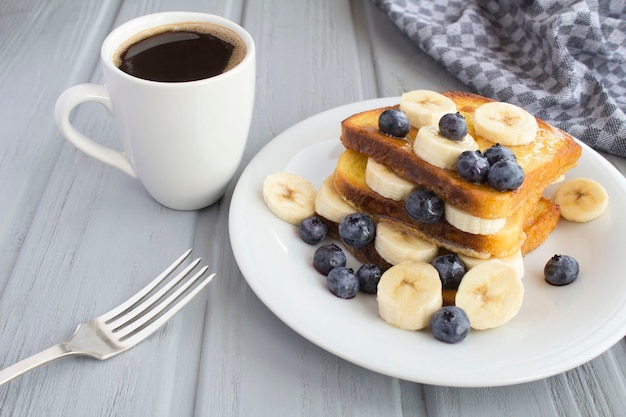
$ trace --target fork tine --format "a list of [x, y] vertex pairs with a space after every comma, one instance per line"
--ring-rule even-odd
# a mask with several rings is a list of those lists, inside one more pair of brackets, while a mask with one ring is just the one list
[[193, 249], [189, 249], [184, 253], [160, 274], [151, 282], [145, 287], [133, 296], [123, 303], [115, 308], [104, 314], [100, 317], [106, 317], [106, 323], [116, 318], [122, 313], [126, 311], [151, 292], [164, 280], [188, 257]]
[[[208, 269], [208, 265], [204, 267], [166, 299], [145, 315], [127, 327], [122, 329], [123, 335], [120, 335], [119, 341], [132, 345], [138, 343], [150, 335], [160, 327], [179, 311], [199, 292], [213, 279], [216, 274], [214, 273], [206, 277], [190, 291], [186, 291], [199, 281]], [[183, 298], [179, 298], [186, 292]]]
[[184, 268], [176, 277], [172, 279], [155, 293], [145, 300], [137, 303], [117, 316], [105, 322], [112, 327], [112, 331], [116, 332], [130, 324], [138, 317], [148, 310], [154, 305], [158, 304], [163, 297], [173, 288], [177, 285], [200, 263], [201, 259], [197, 258], [189, 265]]

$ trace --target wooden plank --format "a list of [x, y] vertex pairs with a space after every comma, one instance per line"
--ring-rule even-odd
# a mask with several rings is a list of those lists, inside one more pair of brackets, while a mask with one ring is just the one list
[[51, 172], [64, 142], [57, 133], [53, 117], [54, 104], [61, 91], [71, 84], [85, 81], [93, 70], [99, 45], [108, 30], [115, 11], [116, 2], [109, 2], [106, 7], [94, 7], [83, 2], [76, 4], [32, 1], [28, 2], [1, 2], [0, 7], [0, 37], [4, 40], [0, 51], [0, 112], [3, 128], [0, 132], [0, 179], [0, 193], [3, 197], [0, 202], [0, 288], [10, 274]]
[[[506, 387], [483, 389], [466, 389], [442, 387], [428, 387], [425, 396], [429, 415], [438, 416], [490, 416], [553, 416], [600, 415], [622, 415], [626, 409], [622, 404], [624, 380], [623, 372], [616, 374], [616, 370], [624, 369], [624, 353], [616, 347], [591, 363], [570, 372], [540, 381]], [[372, 34], [381, 34], [380, 38], [372, 35], [373, 56], [377, 65], [377, 79], [382, 91], [388, 91], [388, 95], [398, 95], [405, 91], [420, 88], [439, 90], [454, 89], [467, 91], [466, 87], [420, 51], [395, 27], [384, 13], [376, 10], [369, 17], [377, 30], [367, 31]], [[609, 158], [618, 168], [625, 172], [626, 162], [621, 158]], [[611, 365], [601, 366], [608, 360]], [[580, 373], [588, 378], [576, 377]], [[622, 366], [617, 366], [621, 360]]]
[[375, 66], [376, 82], [379, 89], [379, 96], [398, 96], [407, 91], [418, 89], [428, 89], [437, 91], [454, 90], [467, 91], [467, 87], [446, 71], [444, 67], [432, 60], [429, 56], [414, 45], [393, 23], [385, 13], [371, 4], [367, 4], [366, 11], [366, 17], [368, 24], [369, 45], [371, 49], [372, 60]]
[[[100, 43], [114, 26], [135, 16], [176, 6], [202, 9], [201, 5], [188, 2], [146, 2], [117, 4], [109, 3], [100, 10], [87, 3], [77, 9], [78, 2], [61, 4], [42, 2], [24, 15], [22, 24], [26, 27], [36, 26], [41, 32], [39, 37], [21, 40], [24, 49], [39, 49], [51, 54], [67, 51], [55, 66], [65, 62], [66, 68], [55, 68], [53, 79], [59, 84], [45, 99], [50, 103], [31, 117], [48, 117], [51, 122], [31, 124], [48, 127], [30, 143], [46, 163], [39, 173], [22, 151], [13, 152], [24, 157], [18, 160], [28, 175], [40, 175], [39, 195], [31, 189], [32, 209], [29, 223], [22, 227], [23, 240], [15, 250], [21, 250], [3, 291], [0, 307], [4, 317], [14, 318], [2, 322], [2, 337], [12, 341], [4, 346], [1, 365], [6, 365], [68, 337], [75, 325], [109, 309], [140, 288], [194, 242], [197, 212], [178, 212], [164, 208], [152, 200], [137, 181], [81, 153], [61, 139], [52, 122], [53, 104], [62, 89], [77, 82], [102, 82], [98, 61]], [[206, 297], [204, 293], [148, 341], [105, 363], [80, 358], [50, 364], [16, 380], [1, 391], [3, 412], [12, 415], [163, 415], [190, 415], [193, 407]], [[75, 111], [74, 122], [79, 129], [111, 146], [118, 147], [110, 118], [100, 106], [85, 105]], [[31, 93], [41, 93], [24, 79], [20, 84]], [[41, 97], [24, 97], [25, 103], [40, 103]], [[37, 68], [35, 81], [43, 82], [41, 68]], [[56, 143], [56, 149], [46, 149], [41, 143]], [[62, 73], [77, 74], [69, 79], [57, 76]], [[207, 257], [200, 247], [194, 253]], [[29, 207], [20, 200], [15, 207]], [[230, 1], [227, 6], [236, 12], [236, 8]], [[24, 71], [19, 65], [13, 71]], [[11, 182], [3, 177], [3, 185]]]
[[[465, 389], [426, 386], [383, 376], [338, 358], [297, 335], [268, 310], [253, 293], [237, 268], [228, 241], [228, 213], [235, 180], [220, 203], [195, 213], [167, 210], [150, 199], [138, 182], [74, 149], [58, 135], [51, 115], [55, 99], [64, 88], [78, 82], [101, 82], [97, 49], [111, 28], [137, 15], [164, 10], [195, 10], [225, 15], [243, 24], [252, 33], [259, 49], [256, 105], [249, 143], [239, 173], [260, 148], [285, 129], [311, 115], [342, 104], [375, 97], [397, 95], [412, 88], [463, 89], [457, 81], [413, 46], [373, 4], [367, 0], [303, 2], [272, 0], [263, 2], [179, 0], [116, 2], [95, 6], [90, 2], [29, 0], [0, 3], [0, 61], [0, 118], [6, 129], [0, 130], [0, 195], [12, 197], [0, 199], [0, 368], [65, 338], [78, 323], [111, 308], [143, 285], [183, 250], [192, 246], [219, 274], [206, 291], [161, 331], [141, 345], [105, 363], [75, 358], [48, 365], [0, 388], [0, 416], [60, 415], [243, 416], [253, 415], [400, 416], [557, 416], [624, 415], [626, 348], [624, 340], [601, 357], [570, 372], [530, 384], [487, 389]], [[77, 110], [74, 119], [78, 128], [112, 146], [118, 146], [109, 117], [100, 106], [88, 105]], [[626, 164], [619, 158], [612, 162], [625, 172]]]
[[[348, 416], [401, 415], [403, 404], [398, 381], [364, 369], [340, 359], [305, 340], [290, 329], [268, 310], [252, 292], [237, 269], [231, 268], [223, 279], [216, 283], [209, 295], [208, 313], [195, 416], [247, 416], [267, 413], [276, 416], [309, 415]], [[276, 1], [248, 2], [243, 22], [263, 51], [258, 57], [257, 100], [250, 141], [244, 160], [249, 161], [259, 149], [275, 136], [292, 125], [312, 115], [339, 105], [376, 96], [375, 86], [361, 77], [364, 72], [371, 71], [371, 65], [363, 69], [355, 39], [355, 18], [363, 13], [363, 3], [338, 2], [327, 0], [313, 3]], [[235, 265], [231, 251], [215, 249], [226, 258], [224, 265]], [[421, 411], [411, 408], [412, 415], [424, 415]], [[226, 227], [219, 232], [226, 234]]]

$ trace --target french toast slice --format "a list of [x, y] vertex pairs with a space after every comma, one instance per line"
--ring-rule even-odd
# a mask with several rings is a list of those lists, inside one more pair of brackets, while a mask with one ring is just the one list
[[[376, 220], [391, 221], [439, 247], [477, 258], [504, 257], [512, 255], [521, 249], [524, 254], [534, 249], [544, 241], [557, 224], [560, 216], [557, 205], [535, 193], [531, 204], [520, 205], [507, 219], [505, 226], [496, 233], [488, 235], [478, 235], [464, 232], [451, 225], [443, 218], [432, 224], [419, 223], [410, 218], [404, 207], [404, 201], [397, 201], [383, 197], [369, 187], [365, 179], [365, 171], [368, 157], [349, 149], [340, 155], [333, 176], [333, 185], [338, 194], [357, 210], [369, 214]], [[371, 253], [371, 248], [358, 251], [366, 259], [377, 259], [376, 254]]]
[[[342, 123], [340, 139], [344, 146], [365, 155], [386, 166], [399, 176], [429, 189], [444, 201], [477, 217], [488, 219], [508, 218], [522, 206], [534, 204], [545, 188], [570, 169], [575, 166], [582, 152], [582, 148], [571, 136], [539, 119], [537, 121], [539, 129], [535, 140], [529, 144], [509, 147], [517, 156], [517, 161], [524, 171], [525, 177], [521, 186], [515, 190], [505, 191], [497, 191], [486, 185], [477, 185], [462, 179], [456, 171], [440, 168], [430, 164], [416, 155], [413, 149], [413, 144], [418, 130], [412, 127], [405, 139], [394, 138], [381, 133], [378, 127], [378, 116], [388, 107], [365, 111], [346, 118]], [[462, 92], [444, 92], [443, 94], [454, 101], [458, 110], [466, 119], [469, 133], [475, 140], [479, 148], [484, 151], [495, 143], [476, 135], [473, 124], [473, 114], [478, 107], [493, 100], [474, 94]]]

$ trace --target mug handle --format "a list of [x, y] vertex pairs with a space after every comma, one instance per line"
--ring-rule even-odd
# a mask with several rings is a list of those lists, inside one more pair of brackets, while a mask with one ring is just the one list
[[112, 149], [96, 142], [78, 131], [71, 123], [69, 119], [71, 111], [77, 106], [82, 103], [90, 101], [98, 102], [103, 105], [112, 113], [110, 97], [103, 85], [88, 83], [73, 86], [64, 91], [59, 97], [55, 106], [55, 117], [58, 128], [67, 140], [80, 150], [92, 157], [119, 169], [133, 178], [137, 178], [136, 173], [129, 161], [123, 153]]

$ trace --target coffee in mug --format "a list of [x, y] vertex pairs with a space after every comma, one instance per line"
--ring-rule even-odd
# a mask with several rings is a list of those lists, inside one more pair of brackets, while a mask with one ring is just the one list
[[120, 46], [113, 59], [115, 65], [125, 72], [136, 77], [159, 82], [184, 82], [198, 80], [215, 76], [225, 72], [239, 64], [246, 55], [246, 44], [236, 33], [229, 29], [209, 22], [189, 22], [177, 24], [167, 25], [143, 32], [133, 37]]
[[[255, 45], [249, 33], [232, 21], [211, 14], [188, 12], [166, 12], [138, 17], [119, 26], [106, 37], [99, 52], [104, 78], [104, 84], [86, 83], [71, 87], [62, 93], [55, 106], [55, 116], [58, 128], [66, 139], [85, 153], [138, 179], [153, 198], [164, 206], [181, 210], [191, 210], [206, 207], [221, 198], [239, 165], [246, 145], [252, 116], [255, 87]], [[121, 151], [104, 146], [76, 129], [70, 121], [70, 111], [87, 100], [103, 104], [112, 113], [121, 145]]]

